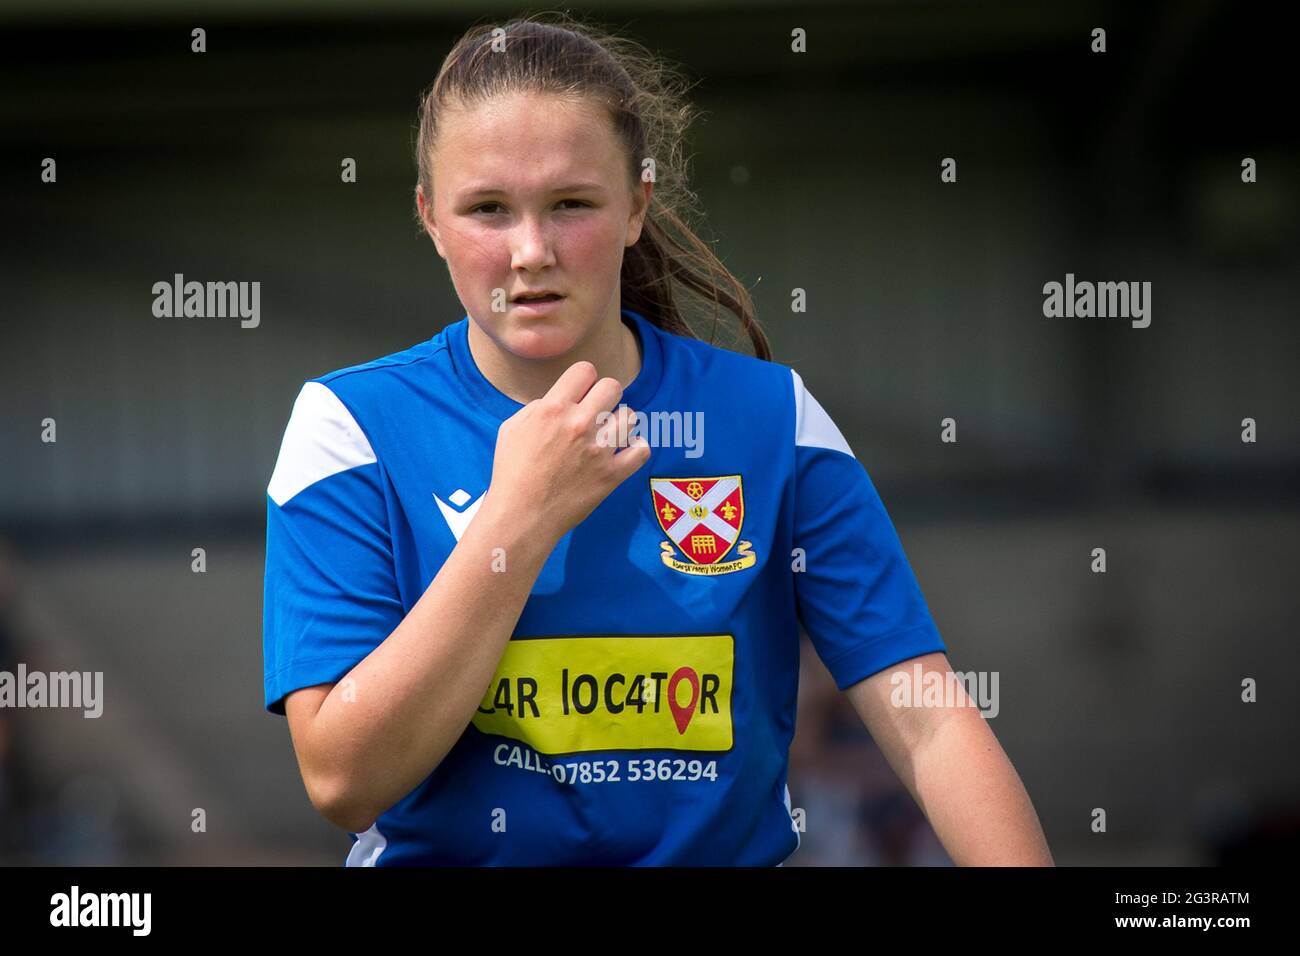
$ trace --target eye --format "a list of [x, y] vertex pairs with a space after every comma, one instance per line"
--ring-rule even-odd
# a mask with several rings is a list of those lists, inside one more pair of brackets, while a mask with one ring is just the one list
[[[488, 215], [492, 215], [502, 208], [500, 203], [494, 201], [480, 204], [470, 209], [471, 214], [482, 213]], [[577, 199], [567, 199], [559, 201], [558, 205], [562, 206], [567, 203], [575, 204], [572, 208], [586, 208], [592, 206], [589, 202]]]

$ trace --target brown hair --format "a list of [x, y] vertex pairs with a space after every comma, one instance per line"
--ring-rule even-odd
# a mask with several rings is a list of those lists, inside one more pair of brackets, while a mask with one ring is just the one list
[[640, 182], [643, 156], [654, 159], [654, 188], [639, 240], [624, 252], [620, 281], [622, 306], [638, 313], [663, 330], [688, 337], [697, 337], [678, 306], [677, 293], [684, 290], [713, 303], [713, 329], [715, 334], [721, 306], [735, 314], [759, 358], [772, 360], [770, 345], [754, 316], [753, 302], [745, 286], [723, 265], [708, 243], [700, 239], [688, 220], [698, 217], [698, 199], [689, 187], [683, 148], [684, 132], [697, 113], [683, 98], [688, 86], [678, 73], [635, 41], [614, 36], [564, 14], [551, 12], [513, 20], [503, 25], [482, 24], [469, 29], [449, 52], [432, 86], [422, 95], [416, 146], [417, 178], [427, 200], [432, 198], [432, 153], [442, 109], [447, 103], [476, 104], [502, 93], [522, 91], [571, 97], [594, 97], [607, 111], [629, 157], [628, 170], [633, 183]]

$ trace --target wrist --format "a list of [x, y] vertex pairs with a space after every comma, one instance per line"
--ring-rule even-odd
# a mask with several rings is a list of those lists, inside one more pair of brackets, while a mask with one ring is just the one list
[[484, 496], [475, 520], [483, 519], [484, 524], [499, 532], [511, 545], [525, 542], [545, 544], [548, 554], [566, 531], [555, 526], [548, 508], [526, 505], [493, 491], [491, 485]]

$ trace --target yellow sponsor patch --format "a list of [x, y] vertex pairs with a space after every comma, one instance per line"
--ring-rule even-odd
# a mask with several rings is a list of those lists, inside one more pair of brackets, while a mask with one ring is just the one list
[[729, 751], [733, 742], [731, 703], [733, 683], [734, 639], [732, 635], [670, 636], [641, 635], [525, 638], [511, 640], [472, 722], [480, 731], [522, 741], [544, 755], [609, 750], [667, 749], [697, 751]]

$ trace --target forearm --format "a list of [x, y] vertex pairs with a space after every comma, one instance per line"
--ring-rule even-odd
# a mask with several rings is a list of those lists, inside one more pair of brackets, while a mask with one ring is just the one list
[[907, 773], [901, 775], [955, 865], [995, 866], [1052, 866], [1053, 861], [1037, 816], [1021, 780], [986, 721], [975, 707], [958, 707], [945, 717], [930, 735], [917, 743], [911, 754]]
[[558, 538], [547, 529], [487, 499], [419, 601], [390, 636], [336, 684], [323, 702], [311, 728], [314, 762], [342, 794], [347, 816], [372, 820], [415, 787], [438, 765], [464, 731], [484, 695], [543, 564]]

